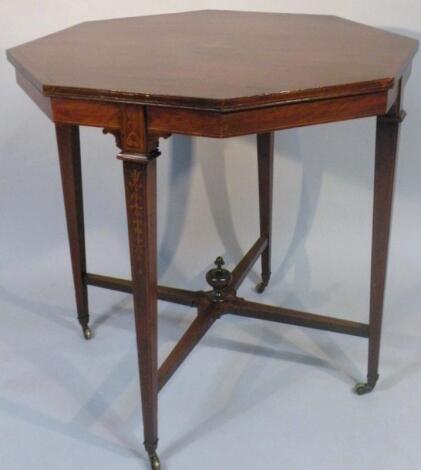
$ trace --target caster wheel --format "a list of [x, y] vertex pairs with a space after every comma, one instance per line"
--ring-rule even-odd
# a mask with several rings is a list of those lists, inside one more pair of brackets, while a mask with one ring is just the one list
[[264, 292], [268, 284], [267, 282], [263, 281], [256, 286], [256, 292], [259, 293], [259, 294]]
[[84, 337], [86, 340], [90, 340], [92, 337], [93, 336], [92, 333], [91, 328], [90, 330], [89, 326], [87, 326], [83, 328], [83, 333]]
[[356, 385], [354, 390], [357, 395], [364, 395], [371, 392], [374, 388], [374, 385], [372, 385], [368, 383], [360, 383]]
[[150, 455], [149, 459], [150, 457], [151, 470], [160, 470], [161, 468], [160, 461], [156, 453], [152, 455]]

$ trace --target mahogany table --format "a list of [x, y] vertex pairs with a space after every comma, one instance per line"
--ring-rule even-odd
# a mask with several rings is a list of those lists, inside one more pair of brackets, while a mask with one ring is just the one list
[[[87, 22], [8, 50], [8, 58], [16, 68], [17, 82], [55, 123], [74, 280], [78, 318], [86, 339], [90, 338], [87, 286], [91, 285], [133, 293], [138, 352], [145, 444], [153, 469], [159, 469], [157, 418], [158, 393], [214, 322], [226, 313], [369, 338], [368, 382], [355, 386], [358, 395], [371, 391], [378, 380], [379, 352], [394, 178], [399, 126], [404, 116], [401, 106], [403, 91], [418, 44], [415, 40], [332, 16], [299, 15], [221, 11], [198, 11], [185, 13]], [[257, 289], [262, 293], [269, 281], [271, 269], [271, 223], [274, 131], [284, 129], [377, 115], [371, 273], [370, 323], [366, 324], [251, 302], [237, 296], [237, 290], [255, 262], [261, 257], [263, 279]], [[212, 290], [195, 292], [157, 285], [156, 202], [156, 170], [159, 138], [174, 134], [221, 138], [257, 134], [258, 173], [260, 208], [260, 236], [231, 273], [223, 268], [223, 260], [218, 258], [214, 269], [208, 272], [207, 278]], [[124, 169], [132, 279], [126, 280], [90, 273], [86, 268], [79, 126], [96, 126], [115, 135]], [[159, 368], [157, 362], [157, 299], [197, 308], [198, 315], [169, 356]]]

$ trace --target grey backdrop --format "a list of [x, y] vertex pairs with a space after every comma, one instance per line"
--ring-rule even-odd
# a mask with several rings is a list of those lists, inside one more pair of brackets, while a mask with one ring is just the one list
[[[14, 83], [14, 70], [5, 58], [4, 49], [84, 20], [212, 7], [335, 14], [421, 39], [421, 6], [415, 1], [338, 1], [266, 1], [195, 2], [105, 2], [1, 0], [0, 23], [0, 469], [147, 469], [141, 445], [141, 427], [131, 298], [127, 296], [91, 288], [90, 297], [95, 339], [89, 343], [82, 341], [76, 320], [53, 126]], [[376, 392], [360, 399], [351, 393], [352, 385], [365, 376], [367, 348], [365, 340], [227, 317], [217, 324], [160, 396], [161, 455], [167, 469], [335, 469], [362, 468], [419, 469], [421, 358], [420, 284], [421, 280], [420, 213], [421, 59], [417, 56], [403, 102], [408, 115], [402, 129], [392, 233], [380, 379]], [[273, 278], [264, 300], [285, 306], [365, 321], [368, 317], [368, 293], [375, 119], [367, 119], [281, 132], [276, 135]], [[256, 149], [254, 136], [221, 141], [174, 136], [163, 143], [159, 166], [159, 275], [164, 284], [203, 288], [205, 272], [217, 255], [223, 255], [231, 268], [250, 246], [258, 234]], [[127, 277], [129, 270], [121, 162], [117, 161], [113, 138], [93, 129], [82, 129], [82, 143], [89, 271]], [[162, 302], [160, 306], [160, 358], [164, 357], [192, 319], [192, 312]], [[259, 298], [252, 289], [259, 276], [256, 268], [240, 292], [249, 298]]]

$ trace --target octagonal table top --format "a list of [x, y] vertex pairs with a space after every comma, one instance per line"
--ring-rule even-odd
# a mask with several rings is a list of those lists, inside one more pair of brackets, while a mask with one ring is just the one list
[[256, 107], [308, 100], [382, 92], [391, 88], [409, 65], [418, 48], [418, 42], [413, 39], [333, 16], [207, 10], [190, 12], [86, 22], [7, 50], [8, 58], [22, 75], [46, 96], [106, 100], [214, 110], [227, 110]]

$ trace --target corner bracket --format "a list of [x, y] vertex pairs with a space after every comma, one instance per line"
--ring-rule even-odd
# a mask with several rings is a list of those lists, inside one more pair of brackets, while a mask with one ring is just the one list
[[403, 122], [407, 115], [407, 113], [403, 110], [396, 114], [389, 114], [378, 116], [378, 118], [381, 122], [395, 124], [399, 124]]

